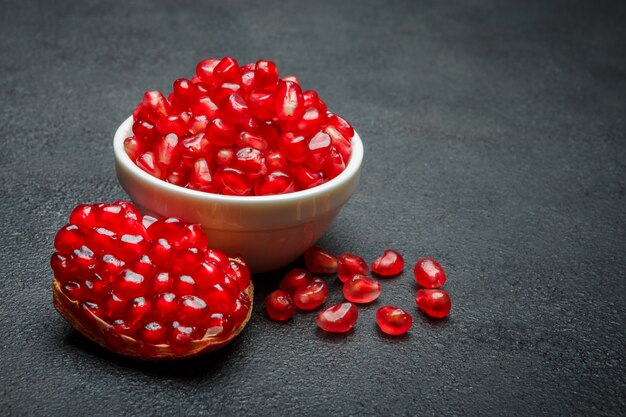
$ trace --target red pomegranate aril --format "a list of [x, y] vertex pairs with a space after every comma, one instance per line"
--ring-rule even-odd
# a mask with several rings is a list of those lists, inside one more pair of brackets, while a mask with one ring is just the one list
[[110, 288], [110, 284], [108, 280], [104, 280], [101, 276], [96, 273], [89, 278], [84, 281], [82, 290], [84, 299], [88, 301], [98, 302], [106, 295]]
[[255, 87], [260, 89], [267, 88], [271, 88], [275, 87], [277, 82], [279, 78], [279, 74], [275, 63], [271, 61], [265, 60], [260, 60], [256, 62], [254, 73], [254, 80]]
[[433, 318], [443, 318], [447, 316], [451, 309], [451, 301], [447, 292], [439, 289], [419, 289], [416, 294], [416, 304], [424, 313]]
[[196, 160], [203, 157], [208, 154], [209, 144], [208, 140], [203, 133], [197, 135], [191, 136], [182, 140], [181, 157], [182, 163], [188, 166], [193, 166]]
[[224, 282], [225, 276], [223, 268], [219, 267], [214, 263], [209, 261], [206, 261], [201, 263], [193, 274], [196, 278], [197, 283], [200, 289], [206, 289], [214, 285]]
[[317, 325], [323, 330], [327, 332], [342, 333], [349, 331], [353, 328], [358, 318], [358, 310], [356, 306], [349, 302], [345, 302], [327, 307], [320, 312], [317, 317]]
[[404, 260], [402, 256], [399, 252], [392, 250], [385, 250], [382, 256], [378, 258], [373, 262], [371, 266], [371, 270], [375, 273], [380, 276], [386, 277], [398, 275], [403, 271], [404, 267]]
[[277, 150], [272, 150], [266, 154], [266, 163], [269, 172], [278, 171], [287, 172], [288, 168], [288, 164], [287, 161], [281, 152]]
[[175, 294], [170, 292], [164, 292], [155, 295], [153, 299], [154, 313], [155, 317], [166, 322], [169, 322], [177, 316], [178, 306], [178, 300]]
[[374, 279], [363, 275], [357, 274], [345, 281], [343, 288], [344, 297], [349, 301], [360, 304], [369, 303], [377, 299], [381, 292], [381, 284]]
[[119, 275], [114, 283], [114, 286], [119, 296], [124, 299], [129, 299], [148, 293], [148, 283], [144, 276], [129, 269], [127, 269]]
[[312, 169], [303, 165], [299, 165], [293, 164], [290, 168], [290, 172], [296, 183], [301, 189], [307, 189], [312, 188], [326, 182], [322, 173]]
[[214, 70], [217, 65], [221, 60], [216, 59], [207, 59], [198, 63], [196, 67], [196, 74], [199, 79], [204, 83], [211, 84], [213, 80], [213, 76]]
[[207, 304], [210, 312], [221, 312], [227, 314], [232, 313], [236, 308], [236, 302], [237, 298], [232, 291], [221, 284], [217, 284], [212, 286], [203, 292], [203, 297]]
[[240, 170], [228, 167], [220, 170], [217, 178], [220, 185], [219, 187], [222, 193], [226, 195], [244, 196], [250, 194], [252, 190], [252, 184], [246, 174]]
[[249, 178], [254, 179], [258, 178], [266, 174], [267, 170], [265, 163], [265, 159], [261, 151], [254, 148], [248, 147], [240, 149], [236, 154], [232, 162], [234, 168], [236, 168], [247, 174]]
[[255, 90], [250, 93], [248, 100], [249, 109], [252, 115], [262, 120], [269, 120], [276, 116], [276, 112], [274, 96], [273, 92], [262, 90]]
[[167, 117], [163, 117], [158, 120], [156, 125], [158, 132], [162, 135], [167, 135], [172, 133], [177, 136], [181, 137], [187, 133], [188, 129], [188, 120], [186, 120], [180, 115], [174, 115]]
[[390, 335], [396, 336], [404, 334], [411, 328], [413, 320], [411, 316], [405, 311], [400, 308], [392, 306], [383, 306], [376, 311], [376, 320], [379, 327], [383, 333]]
[[127, 305], [124, 317], [124, 322], [132, 327], [140, 325], [143, 320], [147, 318], [151, 310], [151, 305], [149, 301], [144, 297], [135, 297], [131, 303]]
[[106, 254], [102, 256], [101, 262], [96, 271], [103, 277], [107, 279], [111, 282], [118, 276], [127, 264], [123, 261], [110, 254]]
[[192, 116], [188, 124], [188, 131], [193, 135], [205, 132], [207, 126], [209, 122], [208, 117], [203, 114], [197, 114]]
[[147, 121], [141, 119], [134, 122], [132, 128], [133, 134], [140, 140], [144, 142], [149, 142], [153, 140], [158, 137], [159, 133], [155, 125]]
[[111, 292], [103, 298], [101, 303], [104, 313], [105, 318], [109, 320], [114, 320], [119, 319], [123, 317], [126, 305], [126, 301], [125, 301], [117, 295], [115, 293]]
[[241, 90], [240, 91], [243, 96], [247, 99], [252, 91], [254, 87], [255, 74], [253, 70], [245, 71], [242, 74]]
[[209, 316], [205, 322], [206, 330], [205, 337], [217, 337], [222, 335], [231, 331], [234, 326], [229, 316], [219, 313], [214, 313]]
[[316, 91], [312, 90], [308, 90], [303, 92], [303, 104], [305, 108], [315, 107], [316, 109], [319, 105], [320, 100], [318, 95]]
[[237, 146], [240, 148], [244, 148], [248, 147], [256, 149], [260, 151], [265, 151], [269, 147], [268, 143], [265, 138], [261, 136], [246, 132], [247, 131], [242, 131], [239, 136], [237, 142]]
[[346, 139], [350, 140], [354, 135], [354, 129], [346, 120], [339, 116], [335, 114], [330, 114], [328, 117], [328, 124], [338, 130]]
[[175, 111], [180, 112], [188, 110], [193, 103], [197, 98], [198, 94], [196, 86], [189, 80], [184, 78], [180, 78], [175, 81], [173, 85], [173, 98], [171, 104]]
[[196, 248], [186, 248], [184, 249], [179, 249], [176, 253], [176, 263], [169, 268], [175, 273], [178, 274], [191, 274], [195, 271], [197, 267], [204, 259], [204, 254]]
[[422, 287], [431, 289], [443, 286], [446, 281], [446, 276], [443, 269], [439, 263], [433, 259], [429, 258], [423, 258], [418, 260], [414, 267], [414, 276], [417, 283]]
[[62, 290], [67, 296], [70, 300], [76, 301], [82, 299], [82, 295], [80, 283], [72, 281], [68, 281], [63, 285]]
[[73, 278], [73, 275], [76, 269], [76, 266], [72, 264], [69, 258], [55, 251], [51, 257], [51, 267], [54, 273], [54, 277], [60, 281], [60, 282], [64, 283]]
[[231, 165], [233, 159], [236, 151], [232, 148], [223, 148], [218, 150], [215, 156], [215, 161], [219, 167], [223, 167]]
[[171, 106], [167, 100], [160, 91], [149, 91], [144, 94], [142, 105], [143, 105], [142, 113], [149, 114], [152, 118], [151, 122], [157, 120], [162, 117], [166, 117], [173, 114], [173, 110]]
[[93, 227], [94, 227], [96, 221], [95, 212], [91, 205], [84, 204], [80, 204], [74, 208], [70, 215], [69, 223], [77, 226], [84, 232]]
[[182, 187], [186, 187], [189, 182], [191, 171], [189, 167], [183, 165], [179, 165], [170, 169], [166, 177], [166, 181], [172, 184], [177, 185]]
[[290, 132], [282, 134], [279, 139], [279, 146], [280, 150], [286, 159], [294, 163], [303, 163], [308, 157], [308, 144], [305, 137], [301, 135], [297, 135]]
[[296, 120], [301, 117], [304, 110], [302, 93], [300, 87], [297, 82], [281, 80], [276, 87], [275, 98], [276, 111], [278, 119], [283, 120]]
[[208, 314], [207, 302], [201, 298], [194, 295], [184, 295], [178, 299], [178, 312], [177, 317], [183, 322], [193, 325], [199, 325], [203, 324]]
[[[191, 109], [191, 113], [195, 116], [205, 116], [207, 119], [207, 121], [216, 117], [219, 112], [219, 108], [211, 98], [207, 96], [200, 98], [192, 104]], [[199, 130], [199, 128], [196, 129]]]
[[234, 58], [230, 57], [225, 57], [214, 67], [213, 72], [213, 77], [215, 81], [220, 84], [230, 82], [239, 84], [241, 81], [241, 70], [237, 62]]
[[330, 154], [323, 163], [321, 169], [323, 174], [325, 178], [332, 179], [336, 177], [343, 172], [345, 168], [345, 164], [340, 154], [333, 148], [331, 148]]
[[[208, 240], [202, 229], [200, 225], [196, 224], [188, 224], [183, 227], [183, 234], [181, 239], [176, 239], [174, 243], [176, 248], [180, 250], [181, 249], [196, 248], [204, 253], [207, 249], [208, 245]], [[198, 262], [202, 262], [202, 258], [201, 260]]]
[[250, 299], [245, 292], [240, 294], [236, 301], [235, 308], [231, 314], [231, 325], [234, 327], [238, 327], [245, 319], [250, 309]]
[[234, 279], [238, 287], [238, 290], [241, 291], [245, 290], [249, 286], [251, 279], [251, 272], [249, 267], [240, 255], [236, 255], [231, 257], [229, 261], [229, 266], [224, 269], [226, 274]]
[[141, 155], [147, 151], [147, 146], [141, 141], [134, 136], [124, 139], [124, 149], [126, 153], [134, 163]]
[[279, 289], [274, 291], [268, 295], [265, 299], [266, 312], [270, 318], [275, 321], [285, 321], [291, 318], [295, 313], [295, 305], [290, 295], [283, 290]]
[[316, 107], [310, 107], [306, 108], [300, 119], [298, 119], [296, 126], [299, 133], [306, 135], [312, 134], [322, 128], [325, 121], [326, 116], [320, 112]]
[[199, 158], [195, 163], [192, 169], [190, 178], [189, 183], [189, 188], [201, 191], [208, 192], [215, 192], [217, 189], [212, 176], [211, 171], [207, 162], [204, 158]]
[[171, 291], [174, 285], [174, 278], [172, 274], [168, 272], [160, 272], [155, 275], [153, 286], [153, 291], [156, 293], [165, 293]]
[[223, 83], [217, 87], [213, 92], [212, 97], [215, 103], [221, 104], [230, 96], [234, 94], [241, 95], [246, 95], [242, 88], [241, 84], [227, 83]]
[[306, 251], [304, 255], [305, 263], [309, 271], [313, 273], [328, 274], [336, 273], [338, 266], [338, 260], [332, 253], [317, 246], [313, 246]]
[[206, 253], [205, 258], [207, 261], [211, 262], [220, 267], [223, 268], [230, 266], [230, 260], [227, 254], [219, 250], [215, 249], [208, 249]]
[[296, 191], [296, 187], [292, 178], [288, 175], [280, 171], [274, 171], [259, 180], [255, 185], [255, 195], [272, 195], [288, 193]]
[[175, 253], [173, 246], [167, 239], [163, 238], [159, 238], [151, 243], [151, 252], [153, 260], [156, 266], [164, 268], [168, 268], [173, 262]]
[[137, 159], [136, 164], [137, 166], [149, 174], [155, 177], [160, 179], [164, 179], [165, 175], [165, 171], [159, 166], [156, 160], [155, 156], [153, 152], [146, 152]]
[[225, 121], [230, 123], [239, 124], [244, 122], [248, 119], [249, 115], [248, 105], [242, 96], [238, 94], [231, 94], [221, 105], [221, 113], [222, 117]]
[[236, 136], [237, 132], [235, 127], [231, 124], [221, 119], [217, 118], [211, 121], [208, 126], [206, 132], [207, 137], [211, 144], [219, 146], [229, 146], [234, 144], [236, 140]]
[[331, 148], [331, 141], [329, 136], [323, 132], [319, 132], [311, 137], [308, 142], [308, 151], [307, 165], [319, 172], [322, 168], [324, 163], [330, 154]]
[[292, 296], [294, 295], [296, 291], [307, 286], [312, 279], [311, 273], [303, 269], [299, 268], [294, 268], [286, 274], [280, 282], [279, 287], [287, 293]]
[[291, 82], [299, 85], [300, 83], [298, 77], [291, 75], [290, 75], [282, 78], [282, 81], [289, 82]]
[[76, 249], [80, 248], [85, 242], [85, 239], [83, 235], [78, 226], [72, 224], [68, 224], [58, 231], [54, 241], [54, 245], [57, 251], [64, 254], [69, 254]]
[[332, 126], [327, 126], [324, 130], [330, 137], [332, 142], [333, 147], [340, 153], [344, 161], [344, 162], [348, 163], [350, 159], [351, 153], [351, 146], [349, 140], [344, 137], [337, 129]]
[[171, 167], [177, 164], [180, 160], [182, 151], [177, 134], [169, 133], [158, 140], [155, 151], [156, 151], [157, 161], [159, 164], [165, 167]]
[[115, 246], [114, 255], [127, 263], [133, 259], [137, 259], [146, 251], [148, 244], [142, 235], [125, 234], [120, 237]]
[[174, 282], [174, 287], [173, 291], [176, 295], [180, 296], [194, 294], [198, 289], [195, 279], [190, 275], [184, 274], [177, 277]]
[[114, 245], [117, 241], [117, 237], [115, 233], [109, 230], [103, 228], [97, 227], [89, 230], [85, 238], [86, 243], [97, 253], [102, 253], [106, 251]]
[[319, 278], [315, 278], [310, 281], [308, 285], [297, 290], [293, 297], [296, 307], [302, 310], [313, 310], [325, 303], [328, 297], [328, 286], [324, 281]]
[[74, 264], [80, 269], [84, 271], [92, 271], [95, 267], [96, 259], [95, 255], [91, 249], [84, 245], [72, 251], [71, 259]]
[[149, 322], [142, 327], [139, 332], [139, 339], [145, 342], [153, 345], [160, 344], [166, 340], [167, 332], [165, 328], [161, 323], [155, 322]]
[[341, 255], [338, 259], [338, 265], [337, 270], [339, 279], [343, 282], [345, 282], [353, 276], [357, 274], [363, 275], [367, 275], [369, 272], [369, 267], [365, 261], [360, 256], [350, 253]]
[[167, 339], [174, 349], [180, 348], [185, 349], [190, 345], [192, 341], [196, 339], [197, 328], [191, 326], [187, 326], [182, 324], [175, 320], [168, 329], [167, 334]]

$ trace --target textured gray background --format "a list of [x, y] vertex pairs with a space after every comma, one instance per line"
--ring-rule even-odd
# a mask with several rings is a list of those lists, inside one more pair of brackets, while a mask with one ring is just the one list
[[[617, 415], [626, 411], [625, 323], [626, 209], [626, 8], [624, 1], [384, 1], [330, 1], [190, 2], [1, 1], [0, 8], [0, 217], [2, 224], [0, 256], [0, 414], [7, 415], [301, 415], [346, 414]], [[273, 324], [265, 316], [261, 301], [279, 280], [281, 272], [255, 277], [257, 310], [244, 334], [225, 349], [189, 362], [168, 364], [136, 363], [104, 352], [71, 330], [51, 306], [49, 259], [53, 236], [76, 203], [125, 198], [115, 178], [111, 146], [112, 134], [147, 89], [168, 89], [173, 79], [191, 73], [198, 59], [232, 54], [243, 63], [263, 57], [275, 60], [284, 74], [297, 74], [305, 88], [316, 88], [332, 109], [352, 122], [365, 140], [366, 152], [361, 186], [321, 243], [334, 251], [355, 251], [370, 261], [388, 247], [399, 249], [410, 263], [427, 254], [440, 260], [447, 270], [454, 307], [450, 319], [434, 323], [417, 314], [410, 335], [396, 340], [379, 334], [373, 320], [376, 307], [390, 302], [415, 313], [411, 273], [384, 282], [381, 301], [363, 309], [355, 331], [335, 338], [316, 331], [314, 314], [302, 314], [286, 325]], [[332, 301], [339, 300], [339, 285], [333, 284]]]

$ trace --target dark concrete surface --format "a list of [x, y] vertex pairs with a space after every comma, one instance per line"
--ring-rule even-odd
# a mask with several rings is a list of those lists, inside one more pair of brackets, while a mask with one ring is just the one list
[[[626, 411], [626, 161], [626, 4], [622, 1], [404, 1], [115, 2], [7, 1], [0, 2], [0, 216], [2, 227], [0, 254], [0, 414], [9, 416], [276, 415], [623, 415]], [[166, 364], [138, 363], [111, 355], [74, 332], [51, 306], [49, 258], [54, 234], [77, 203], [125, 198], [115, 176], [111, 145], [113, 133], [147, 89], [168, 89], [173, 79], [190, 73], [201, 58], [231, 54], [242, 63], [264, 57], [275, 60], [284, 74], [297, 74], [305, 88], [316, 88], [332, 109], [354, 123], [367, 148], [360, 188], [320, 243], [336, 252], [355, 251], [371, 261], [388, 246], [403, 252], [409, 264], [426, 255], [438, 258], [447, 270], [454, 311], [447, 320], [433, 323], [415, 311], [411, 273], [383, 283], [383, 295], [376, 304], [363, 308], [355, 331], [333, 338], [316, 331], [314, 314], [302, 314], [283, 326], [268, 322], [261, 300], [277, 283], [283, 271], [255, 277], [257, 307], [245, 333], [224, 350], [187, 362]], [[396, 340], [382, 336], [374, 326], [375, 308], [391, 302], [416, 315], [410, 335]], [[333, 283], [331, 301], [340, 300], [339, 286]]]

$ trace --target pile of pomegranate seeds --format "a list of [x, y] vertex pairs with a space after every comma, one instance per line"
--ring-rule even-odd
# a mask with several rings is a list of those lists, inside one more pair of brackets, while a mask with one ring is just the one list
[[[366, 304], [375, 301], [381, 294], [381, 283], [368, 275], [370, 268], [364, 259], [355, 254], [347, 253], [338, 257], [320, 247], [314, 246], [303, 255], [307, 269], [295, 268], [288, 272], [279, 284], [280, 289], [273, 292], [266, 297], [265, 304], [268, 316], [275, 321], [289, 320], [296, 313], [296, 309], [305, 311], [317, 309], [325, 303], [330, 289], [324, 280], [311, 274], [337, 274], [338, 279], [343, 282], [343, 296], [348, 301], [327, 307], [317, 315], [317, 324], [323, 331], [339, 333], [346, 332], [353, 328], [358, 318], [358, 307], [354, 304]], [[424, 258], [418, 261], [414, 268], [414, 276], [420, 288], [416, 294], [416, 305], [427, 315], [434, 318], [444, 318], [449, 314], [451, 307], [450, 297], [444, 290], [438, 289], [446, 280], [444, 271], [434, 259]], [[398, 307], [387, 305], [378, 309], [376, 313], [376, 321], [381, 331], [386, 334], [396, 336], [404, 334], [411, 328], [413, 320], [410, 314]], [[401, 254], [392, 250], [385, 250], [383, 255], [374, 261], [371, 266], [372, 272], [381, 277], [389, 277], [401, 274], [404, 268], [404, 260]]]
[[125, 200], [110, 204], [79, 205], [71, 212], [69, 223], [59, 230], [54, 241], [56, 252], [52, 255], [51, 264], [54, 274], [54, 295], [55, 307], [75, 328], [93, 340], [116, 352], [145, 359], [184, 357], [222, 345], [237, 335], [250, 317], [252, 288], [248, 266], [241, 257], [231, 257], [217, 250], [207, 249], [207, 239], [199, 225], [185, 223], [175, 218], [158, 219], [141, 215], [135, 206]]
[[126, 152], [138, 167], [155, 177], [176, 185], [206, 192], [240, 196], [281, 194], [312, 188], [333, 179], [343, 171], [351, 156], [351, 141], [355, 131], [345, 119], [327, 111], [326, 105], [314, 90], [302, 91], [296, 77], [285, 77], [281, 79], [274, 61], [261, 60], [241, 67], [231, 56], [220, 59], [208, 59], [198, 63], [195, 74], [191, 80], [182, 78], [175, 81], [172, 92], [167, 98], [158, 91], [147, 91], [133, 114], [133, 136], [126, 138], [124, 144]]

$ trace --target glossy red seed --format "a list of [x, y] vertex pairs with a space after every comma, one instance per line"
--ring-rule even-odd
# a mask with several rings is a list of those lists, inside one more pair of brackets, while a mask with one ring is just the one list
[[127, 269], [120, 274], [116, 279], [114, 283], [114, 286], [118, 295], [124, 299], [128, 299], [147, 294], [148, 290], [148, 282], [144, 276], [129, 269]]
[[84, 237], [77, 225], [69, 224], [60, 229], [55, 236], [54, 245], [57, 251], [63, 254], [69, 254], [83, 245], [85, 241]]
[[332, 147], [330, 154], [323, 163], [321, 169], [324, 176], [330, 180], [336, 177], [343, 172], [345, 168], [345, 164], [340, 154]]
[[371, 270], [378, 275], [385, 277], [398, 275], [403, 271], [404, 267], [404, 261], [402, 256], [399, 252], [392, 250], [385, 250], [383, 255], [374, 261], [371, 266]]
[[328, 117], [328, 125], [332, 126], [338, 130], [346, 139], [350, 140], [354, 135], [354, 129], [346, 120], [339, 116], [335, 114], [330, 114]]
[[158, 163], [165, 167], [171, 167], [177, 164], [180, 160], [182, 151], [182, 147], [179, 143], [179, 140], [177, 134], [171, 133], [161, 137], [158, 141], [155, 149]]
[[126, 305], [126, 302], [115, 293], [110, 293], [104, 297], [101, 303], [102, 307], [104, 311], [104, 318], [111, 322], [115, 320], [120, 319], [123, 317]]
[[109, 292], [110, 286], [109, 281], [104, 279], [96, 273], [84, 281], [82, 286], [83, 298], [85, 300], [91, 301], [99, 303], [102, 298]]
[[164, 292], [155, 295], [153, 299], [153, 313], [155, 317], [166, 322], [168, 322], [172, 320], [176, 317], [178, 308], [178, 299], [174, 293], [168, 292]]
[[245, 122], [249, 118], [249, 114], [248, 105], [242, 96], [238, 94], [231, 94], [221, 105], [221, 113], [222, 117], [225, 121], [229, 123], [240, 124]]
[[293, 164], [290, 168], [290, 172], [292, 177], [295, 181], [297, 185], [300, 189], [308, 189], [323, 184], [325, 181], [323, 174], [306, 166], [302, 165]]
[[188, 124], [188, 131], [193, 135], [199, 134], [204, 132], [210, 120], [205, 115], [201, 114], [194, 114], [191, 118]]
[[283, 79], [281, 80], [287, 82], [291, 82], [299, 85], [300, 83], [298, 77], [291, 75], [281, 78]]
[[228, 167], [220, 170], [217, 178], [220, 190], [223, 194], [241, 196], [250, 195], [252, 191], [252, 182], [243, 171], [233, 168]]
[[363, 275], [367, 275], [369, 272], [369, 267], [365, 261], [360, 256], [350, 253], [342, 254], [338, 259], [338, 264], [337, 271], [339, 279], [343, 282], [345, 282], [353, 276], [357, 274]]
[[172, 184], [177, 185], [182, 187], [186, 187], [189, 182], [190, 177], [191, 173], [191, 169], [189, 167], [179, 164], [179, 165], [170, 169], [166, 177], [166, 181]]
[[288, 133], [284, 133], [280, 136], [278, 144], [281, 151], [285, 158], [291, 162], [298, 163], [304, 162], [308, 156], [308, 144], [305, 137], [289, 132]]
[[356, 306], [348, 302], [342, 303], [327, 307], [318, 314], [317, 319], [317, 325], [323, 330], [329, 332], [341, 333], [346, 332], [353, 328], [358, 318], [358, 310]]
[[[207, 122], [217, 116], [219, 112], [219, 109], [216, 103], [209, 97], [205, 96], [200, 98], [192, 104], [191, 109], [192, 114], [197, 117], [199, 116], [203, 116], [207, 118]], [[201, 129], [198, 128], [194, 129], [199, 131], [194, 133], [199, 133]]]
[[279, 287], [287, 293], [292, 296], [294, 295], [296, 291], [308, 285], [312, 279], [311, 273], [303, 269], [299, 268], [294, 268], [286, 274], [280, 282]]
[[137, 139], [145, 143], [149, 143], [158, 137], [159, 133], [155, 125], [147, 121], [141, 119], [134, 122], [132, 128], [133, 133]]
[[251, 278], [251, 272], [249, 266], [241, 256], [237, 255], [230, 258], [229, 262], [229, 266], [224, 269], [226, 274], [234, 279], [240, 291], [245, 291], [250, 284]]
[[129, 137], [124, 140], [124, 149], [126, 153], [134, 163], [141, 155], [147, 151], [148, 147], [140, 140], [133, 136], [134, 137]]
[[295, 305], [290, 295], [286, 292], [280, 289], [272, 292], [265, 299], [265, 305], [267, 314], [272, 320], [279, 321], [284, 321], [290, 319], [295, 313]]
[[316, 91], [312, 90], [308, 90], [303, 92], [303, 103], [305, 108], [308, 108], [313, 107], [318, 108], [319, 106], [319, 97]]
[[189, 295], [193, 295], [198, 291], [198, 287], [195, 280], [193, 276], [185, 274], [180, 275], [175, 279], [173, 292], [178, 296]]
[[237, 296], [232, 291], [221, 284], [217, 284], [203, 291], [203, 298], [207, 304], [210, 312], [219, 312], [229, 314], [233, 312], [236, 308]]
[[218, 84], [225, 83], [229, 82], [238, 84], [241, 83], [241, 70], [237, 62], [234, 58], [230, 57], [225, 57], [214, 67], [213, 72], [213, 77]]
[[315, 278], [310, 281], [308, 285], [297, 290], [293, 297], [296, 307], [302, 310], [313, 310], [325, 303], [328, 297], [328, 286], [324, 281], [319, 278]]
[[302, 93], [299, 85], [292, 81], [287, 81], [281, 80], [276, 87], [275, 100], [276, 111], [278, 119], [283, 120], [296, 120], [301, 117], [304, 109]]
[[219, 313], [214, 313], [209, 315], [205, 321], [206, 328], [206, 332], [204, 337], [218, 337], [224, 334], [228, 333], [234, 328], [233, 321], [229, 318], [230, 316]]
[[97, 269], [97, 273], [111, 282], [125, 269], [126, 263], [121, 260], [110, 254], [106, 254], [102, 256], [101, 262]]
[[218, 266], [222, 268], [227, 268], [230, 264], [230, 260], [227, 254], [219, 250], [215, 249], [208, 249], [205, 256], [206, 260], [213, 263]]
[[61, 254], [55, 251], [51, 257], [51, 267], [53, 270], [55, 278], [62, 282], [65, 282], [69, 280], [73, 277], [73, 273], [76, 267], [71, 264], [68, 257]]
[[255, 194], [260, 196], [263, 195], [272, 195], [289, 193], [297, 190], [293, 179], [288, 175], [280, 171], [274, 171], [259, 180], [255, 185]]
[[176, 256], [176, 261], [171, 267], [172, 272], [179, 274], [191, 274], [195, 271], [197, 267], [204, 259], [204, 254], [196, 248], [177, 249]]
[[237, 132], [236, 128], [231, 124], [221, 119], [217, 118], [211, 121], [207, 127], [206, 134], [209, 141], [212, 145], [223, 146], [229, 146], [234, 144], [236, 140]]
[[434, 318], [443, 318], [447, 316], [451, 309], [451, 301], [447, 292], [439, 289], [419, 289], [416, 294], [416, 305], [426, 314]]
[[242, 131], [239, 136], [236, 143], [238, 147], [243, 148], [250, 147], [258, 150], [263, 151], [267, 150], [269, 146], [267, 140], [261, 136], [244, 131]]
[[198, 63], [196, 67], [196, 74], [199, 79], [204, 83], [210, 84], [212, 83], [214, 70], [217, 65], [221, 60], [215, 59], [207, 59]]
[[344, 161], [344, 162], [348, 163], [350, 159], [351, 153], [351, 146], [349, 140], [342, 135], [337, 129], [332, 126], [327, 126], [324, 130], [330, 137], [332, 142], [333, 147], [340, 153]]
[[[204, 233], [201, 226], [197, 224], [187, 224], [183, 226], [182, 236], [180, 239], [176, 239], [174, 243], [177, 249], [196, 248], [203, 252], [207, 250], [208, 245], [208, 241], [207, 237]], [[201, 262], [202, 260], [198, 261]]]
[[163, 343], [166, 339], [167, 332], [165, 327], [160, 323], [152, 321], [146, 324], [140, 329], [139, 334], [139, 339], [146, 343], [155, 345]]
[[247, 316], [251, 305], [250, 300], [248, 296], [245, 292], [241, 292], [239, 296], [236, 301], [236, 307], [230, 315], [232, 320], [233, 327], [237, 327], [241, 325]]
[[95, 218], [95, 212], [92, 205], [84, 204], [80, 204], [74, 208], [70, 214], [69, 223], [77, 226], [84, 232], [93, 227], [94, 227], [96, 219]]
[[379, 327], [383, 333], [395, 336], [404, 334], [411, 328], [413, 320], [411, 316], [405, 311], [397, 307], [391, 306], [383, 306], [376, 311], [376, 320]]
[[356, 303], [369, 303], [377, 299], [381, 292], [381, 284], [374, 279], [366, 276], [357, 274], [345, 281], [343, 288], [344, 297], [349, 301]]
[[208, 153], [209, 147], [209, 142], [204, 133], [201, 133], [196, 135], [188, 137], [182, 140], [181, 159], [182, 163], [190, 167], [194, 164], [197, 159], [205, 157]]
[[149, 174], [157, 178], [161, 179], [165, 179], [165, 170], [160, 167], [157, 162], [155, 156], [153, 152], [147, 152], [142, 155], [136, 160], [136, 165], [143, 170]]
[[82, 300], [82, 296], [81, 287], [80, 283], [72, 281], [68, 281], [63, 285], [62, 289], [63, 293], [67, 295], [71, 300], [76, 300], [74, 301]]
[[423, 258], [418, 260], [414, 267], [414, 276], [416, 281], [421, 287], [428, 288], [440, 288], [446, 281], [446, 276], [443, 269], [439, 263], [433, 259], [429, 258]]
[[181, 348], [186, 349], [190, 345], [192, 341], [196, 339], [196, 328], [192, 326], [187, 326], [182, 324], [175, 320], [168, 329], [167, 332], [167, 341], [171, 344], [173, 348]]
[[154, 280], [152, 285], [154, 293], [165, 293], [171, 291], [174, 285], [174, 278], [172, 274], [168, 272], [159, 272], [154, 276]]
[[124, 234], [119, 239], [115, 245], [113, 252], [114, 255], [120, 259], [126, 262], [138, 259], [147, 251], [148, 243], [145, 238], [141, 235]]
[[316, 107], [307, 107], [301, 117], [300, 117], [296, 123], [297, 129], [300, 133], [307, 136], [314, 133], [322, 128], [325, 123], [326, 115], [321, 113]]
[[85, 273], [91, 272], [95, 269], [96, 259], [94, 252], [89, 248], [84, 245], [73, 251], [70, 258], [73, 263], [81, 270]]
[[201, 159], [196, 160], [192, 169], [188, 185], [188, 188], [194, 189], [200, 191], [209, 192], [213, 192], [217, 191], [217, 187], [213, 179], [211, 171], [207, 162], [204, 158], [199, 158]]
[[152, 117], [151, 121], [155, 121], [162, 117], [166, 117], [173, 114], [173, 110], [171, 106], [167, 100], [160, 91], [149, 91], [144, 94], [142, 103], [143, 107], [142, 112], [144, 112]]
[[240, 94], [247, 99], [254, 88], [255, 76], [254, 70], [247, 70], [242, 72], [242, 78]]
[[202, 298], [192, 295], [184, 295], [178, 299], [178, 312], [177, 316], [182, 322], [193, 325], [199, 325], [203, 324], [208, 314], [207, 303]]
[[279, 171], [282, 172], [288, 172], [288, 165], [287, 161], [281, 152], [277, 150], [272, 150], [266, 154], [266, 164], [269, 172]]
[[337, 272], [338, 264], [337, 258], [331, 253], [317, 246], [313, 246], [306, 251], [304, 255], [305, 262], [308, 270], [313, 273], [330, 274]]
[[228, 83], [224, 83], [216, 87], [216, 88], [213, 92], [212, 97], [215, 103], [221, 104], [230, 96], [234, 94], [241, 95], [241, 96], [246, 95], [242, 88], [241, 84]]
[[262, 152], [254, 148], [249, 147], [241, 149], [236, 153], [232, 162], [233, 167], [245, 173], [249, 178], [254, 179], [261, 177], [267, 173], [267, 168], [265, 164], [265, 159]]
[[264, 60], [260, 60], [256, 62], [254, 73], [254, 81], [255, 87], [259, 89], [270, 88], [275, 88], [277, 82], [279, 78], [278, 70], [275, 63], [271, 61]]
[[180, 112], [188, 110], [191, 106], [198, 96], [198, 92], [196, 86], [189, 80], [184, 78], [180, 78], [175, 81], [173, 85], [173, 96], [171, 104], [175, 111]]
[[331, 153], [331, 141], [330, 136], [323, 132], [318, 132], [308, 140], [308, 155], [306, 163], [310, 167], [318, 171], [322, 169], [324, 163]]
[[144, 320], [148, 318], [151, 310], [151, 306], [150, 301], [143, 297], [136, 297], [127, 305], [124, 317], [124, 322], [132, 327], [140, 325]]
[[188, 129], [188, 121], [180, 115], [175, 115], [167, 117], [163, 117], [158, 120], [156, 126], [158, 131], [160, 135], [167, 135], [172, 133], [177, 136], [181, 137], [187, 133]]
[[269, 120], [276, 116], [276, 110], [274, 96], [273, 92], [262, 90], [255, 90], [250, 93], [248, 99], [249, 109], [252, 115], [262, 120]]

